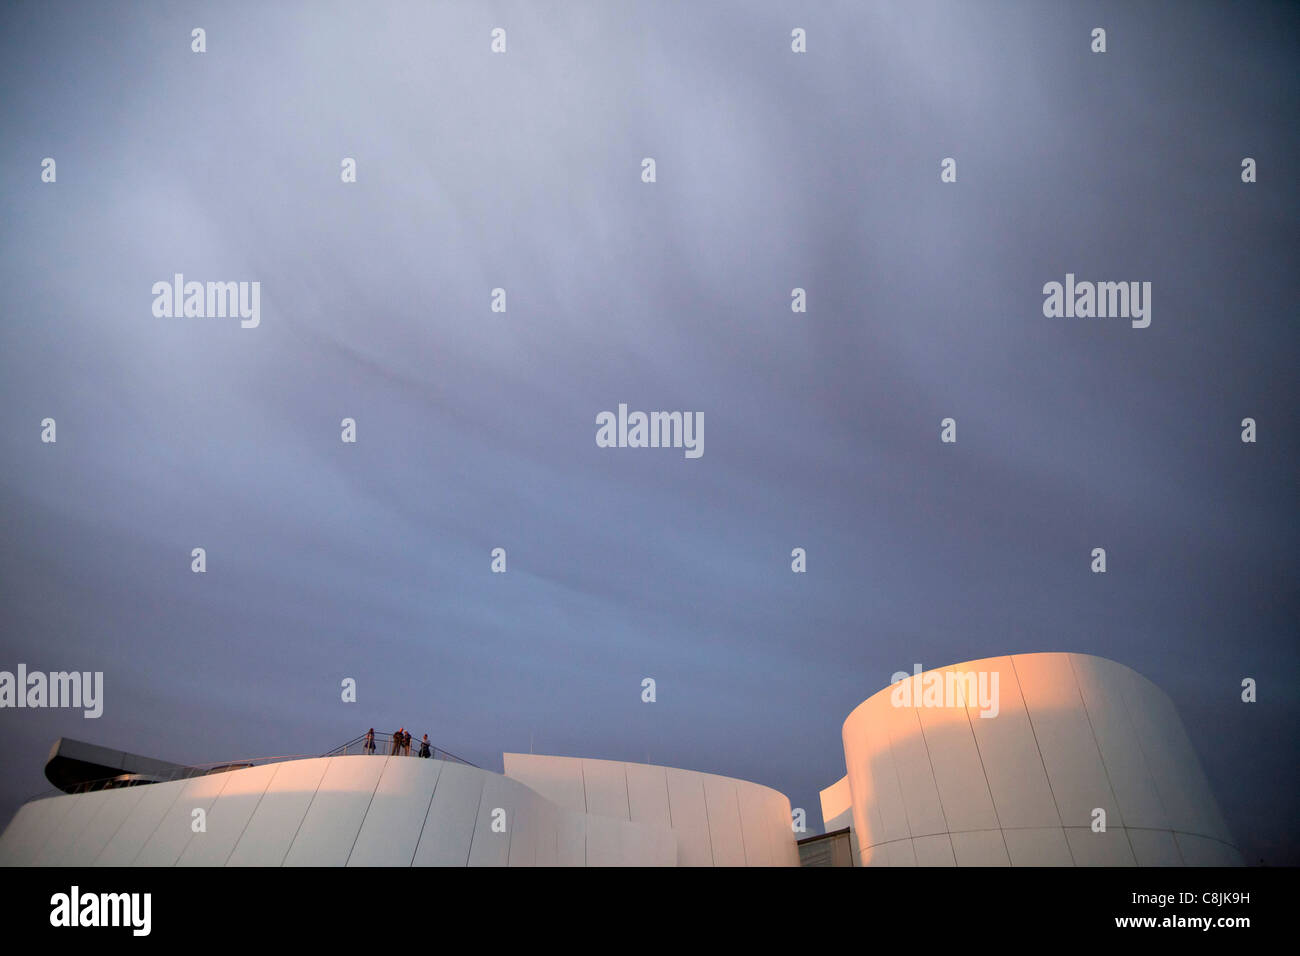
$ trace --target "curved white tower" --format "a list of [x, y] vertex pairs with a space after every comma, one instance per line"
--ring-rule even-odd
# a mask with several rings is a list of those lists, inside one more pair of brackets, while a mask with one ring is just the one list
[[843, 826], [846, 796], [862, 865], [984, 866], [997, 865], [1238, 865], [1242, 863], [1171, 699], [1147, 679], [1114, 661], [1075, 653], [1039, 653], [983, 659], [911, 676], [874, 695], [853, 710], [842, 727], [848, 779], [824, 791], [823, 803]]

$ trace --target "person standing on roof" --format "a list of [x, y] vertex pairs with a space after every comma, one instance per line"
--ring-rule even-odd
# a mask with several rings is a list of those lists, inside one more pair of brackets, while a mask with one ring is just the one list
[[373, 755], [376, 749], [375, 744], [374, 729], [372, 726], [365, 736], [364, 750], [369, 755]]
[[427, 733], [422, 736], [423, 738], [418, 755], [420, 758], [430, 758], [431, 754], [430, 745]]

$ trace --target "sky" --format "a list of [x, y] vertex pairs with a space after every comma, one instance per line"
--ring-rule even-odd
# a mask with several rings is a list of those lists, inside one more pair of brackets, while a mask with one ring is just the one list
[[[1109, 657], [1150, 678], [1173, 699], [1247, 860], [1300, 864], [1296, 422], [1297, 323], [1297, 8], [1286, 4], [788, 3], [103, 3], [8, 3], [0, 11], [0, 466], [0, 669], [103, 671], [104, 714], [92, 721], [71, 710], [0, 710], [0, 822], [48, 786], [41, 767], [59, 735], [189, 764], [326, 751], [368, 729], [405, 728], [490, 770], [511, 750], [648, 762], [750, 779], [781, 790], [820, 829], [818, 791], [844, 775], [841, 723], [896, 672], [1012, 653], [1072, 651]], [[1045, 317], [1043, 286], [1069, 274], [1081, 280], [1151, 282], [1151, 322]], [[597, 447], [595, 416], [619, 407], [702, 413], [705, 451]], [[155, 316], [153, 284], [186, 280], [260, 282], [260, 320]], [[806, 549], [807, 573], [792, 573], [791, 549]], [[492, 549], [505, 548], [507, 573], [491, 573]], [[1106, 548], [1106, 574], [1090, 571], [1094, 547]], [[1241, 442], [1242, 418], [1256, 419], [1257, 442]], [[1257, 702], [1241, 702], [1244, 677], [1258, 681]], [[341, 442], [341, 419], [356, 420], [357, 442]], [[1242, 158], [1257, 161], [1257, 182], [1242, 183]], [[506, 53], [491, 52], [493, 27], [506, 29]], [[807, 53], [791, 51], [793, 28], [806, 29]], [[42, 158], [56, 159], [56, 182], [41, 182]], [[1090, 51], [1096, 26], [1107, 29], [1106, 53]], [[356, 679], [357, 702], [341, 701], [342, 679]], [[206, 53], [191, 51], [192, 28], [206, 30]]]

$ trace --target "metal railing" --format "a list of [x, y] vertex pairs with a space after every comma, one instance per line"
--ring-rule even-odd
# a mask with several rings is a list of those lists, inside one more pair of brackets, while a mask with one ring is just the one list
[[[363, 734], [322, 755], [327, 756], [360, 755], [372, 754], [376, 756], [403, 756], [418, 757], [423, 740], [413, 734], [409, 748], [399, 746], [398, 750], [394, 750], [394, 740], [396, 732], [390, 733], [375, 732], [373, 742], [374, 750], [367, 748], [367, 735]], [[454, 762], [470, 766], [477, 766], [468, 760], [429, 743], [431, 759], [436, 759]]]
[[[376, 756], [390, 756], [394, 755], [418, 757], [423, 740], [413, 736], [408, 752], [394, 754], [393, 741], [395, 734], [382, 734], [377, 732], [374, 736], [374, 750], [370, 751], [366, 745], [367, 734], [363, 734], [323, 754], [296, 754], [221, 761], [207, 764], [174, 767], [153, 772], [128, 772], [80, 782], [68, 790], [53, 788], [31, 798], [35, 799], [65, 793], [73, 794], [99, 790], [152, 784], [190, 778], [277, 762], [324, 757], [372, 754]], [[431, 758], [477, 767], [473, 763], [459, 756], [430, 744]]]

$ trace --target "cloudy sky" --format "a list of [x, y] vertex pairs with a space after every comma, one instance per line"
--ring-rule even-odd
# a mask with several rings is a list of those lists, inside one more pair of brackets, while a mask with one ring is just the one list
[[[895, 672], [1008, 653], [1066, 650], [1111, 657], [1149, 677], [1174, 699], [1247, 858], [1299, 863], [1296, 440], [1298, 12], [1285, 5], [951, 3], [83, 4], [7, 4], [0, 13], [0, 292], [0, 669], [104, 671], [107, 703], [97, 722], [65, 710], [0, 712], [0, 821], [47, 785], [40, 768], [60, 734], [187, 763], [324, 751], [372, 727], [404, 727], [491, 769], [505, 750], [649, 761], [751, 779], [781, 789], [819, 825], [817, 791], [843, 775], [842, 719]], [[704, 413], [704, 454], [596, 447], [594, 416], [619, 405]], [[1044, 318], [1042, 285], [1065, 278], [1152, 282], [1152, 322]], [[261, 283], [261, 323], [153, 316], [151, 285], [173, 277]], [[1107, 574], [1089, 572], [1091, 548], [1107, 548]], [[1259, 703], [1239, 702], [1245, 676], [1259, 681]], [[359, 703], [340, 702], [342, 678], [357, 679]], [[790, 52], [791, 28], [807, 29], [807, 54]], [[939, 442], [939, 421], [957, 420], [957, 444]], [[1094, 26], [1107, 28], [1107, 53], [1089, 52]], [[356, 158], [358, 182], [340, 182], [341, 158]], [[494, 547], [507, 549], [508, 573], [489, 572]], [[940, 183], [942, 158], [956, 158], [958, 182]], [[807, 574], [790, 572], [793, 547], [807, 549]], [[343, 417], [357, 420], [357, 444], [339, 441]], [[206, 548], [207, 573], [190, 573], [192, 548]], [[1258, 183], [1242, 184], [1240, 162], [1257, 159]], [[1258, 443], [1239, 440], [1245, 416], [1258, 421]], [[57, 444], [39, 441], [44, 417], [57, 420]], [[42, 158], [57, 160], [57, 183], [40, 182]], [[790, 311], [792, 288], [807, 289], [807, 313]], [[507, 29], [507, 54], [488, 49], [496, 26]], [[657, 680], [657, 703], [641, 703], [642, 678]], [[190, 52], [193, 27], [206, 29], [207, 53]], [[642, 158], [656, 159], [657, 182], [641, 182]], [[507, 289], [507, 313], [489, 309], [496, 287]]]

